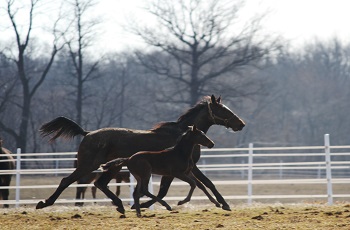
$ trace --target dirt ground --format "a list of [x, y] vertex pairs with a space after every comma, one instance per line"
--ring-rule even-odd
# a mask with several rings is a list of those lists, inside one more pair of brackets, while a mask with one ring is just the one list
[[104, 229], [241, 229], [262, 229], [266, 230], [273, 229], [308, 229], [312, 230], [323, 229], [350, 229], [350, 203], [341, 202], [331, 206], [324, 204], [317, 203], [301, 204], [262, 204], [256, 203], [252, 205], [232, 205], [232, 211], [225, 211], [219, 208], [213, 208], [212, 205], [189, 204], [182, 206], [171, 204], [173, 211], [167, 211], [163, 207], [156, 205], [154, 210], [147, 209], [142, 212], [142, 218], [137, 218], [135, 212], [128, 207], [125, 216], [121, 215], [112, 206], [90, 205], [80, 208], [72, 206], [66, 206], [56, 205], [40, 210], [36, 210], [32, 207], [11, 208], [7, 209], [0, 209], [0, 229], [14, 229], [18, 230], [25, 229]]

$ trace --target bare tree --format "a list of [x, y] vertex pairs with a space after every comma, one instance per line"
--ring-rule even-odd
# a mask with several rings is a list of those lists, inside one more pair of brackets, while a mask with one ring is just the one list
[[96, 28], [99, 23], [98, 19], [90, 19], [88, 13], [92, 10], [95, 3], [93, 0], [73, 0], [68, 2], [74, 13], [74, 18], [70, 19], [73, 26], [70, 32], [65, 34], [65, 38], [68, 46], [68, 50], [72, 63], [73, 67], [73, 71], [72, 75], [76, 80], [76, 110], [77, 112], [75, 121], [80, 124], [82, 123], [83, 106], [84, 98], [84, 84], [89, 81], [91, 81], [99, 77], [98, 72], [99, 61], [88, 62], [86, 58], [88, 54], [88, 48], [92, 45], [94, 38], [96, 35]]
[[[17, 79], [21, 86], [21, 102], [17, 105], [20, 109], [21, 116], [19, 124], [19, 128], [10, 126], [11, 125], [0, 120], [0, 128], [13, 137], [16, 141], [17, 146], [22, 148], [23, 151], [26, 152], [27, 142], [27, 135], [30, 115], [31, 113], [31, 103], [34, 96], [39, 88], [43, 83], [46, 78], [58, 51], [63, 48], [63, 43], [59, 46], [60, 35], [58, 35], [54, 32], [52, 34], [54, 37], [51, 46], [51, 52], [45, 60], [40, 60], [41, 64], [35, 67], [31, 66], [30, 59], [30, 55], [32, 54], [33, 48], [30, 44], [32, 40], [32, 32], [34, 25], [35, 10], [39, 5], [40, 0], [31, 0], [26, 15], [28, 17], [27, 24], [27, 28], [17, 25], [17, 15], [22, 9], [24, 12], [24, 8], [15, 4], [16, 0], [7, 0], [7, 4], [6, 8], [1, 8], [6, 11], [6, 13], [10, 21], [11, 27], [14, 33], [16, 44], [15, 49], [10, 48], [9, 46], [7, 54], [9, 59], [16, 65], [16, 72], [13, 77]], [[55, 31], [56, 26], [59, 20], [56, 20], [53, 31]]]
[[[146, 10], [156, 18], [156, 25], [151, 27], [134, 24], [129, 26], [130, 31], [140, 37], [148, 45], [157, 49], [150, 54], [140, 51], [136, 52], [140, 62], [155, 73], [169, 80], [173, 80], [177, 85], [175, 90], [164, 100], [176, 102], [176, 100], [194, 105], [202, 95], [211, 91], [209, 83], [227, 74], [233, 74], [243, 67], [250, 64], [256, 64], [277, 47], [276, 40], [269, 40], [265, 38], [259, 38], [261, 29], [260, 24], [262, 17], [257, 17], [251, 20], [249, 24], [243, 25], [237, 21], [239, 11], [243, 6], [241, 1], [212, 0], [208, 1], [194, 0], [182, 0], [178, 1], [162, 0], [150, 3]], [[175, 100], [173, 95], [178, 95]]]

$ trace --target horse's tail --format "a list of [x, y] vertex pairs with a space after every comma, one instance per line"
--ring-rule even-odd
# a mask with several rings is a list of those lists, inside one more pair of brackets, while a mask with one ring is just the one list
[[111, 167], [115, 165], [117, 166], [124, 165], [126, 164], [129, 159], [130, 158], [118, 158], [113, 160], [112, 160], [104, 164], [101, 164], [100, 167], [104, 170], [102, 171], [106, 171]]
[[50, 142], [61, 136], [65, 138], [70, 139], [74, 137], [74, 136], [81, 135], [86, 136], [89, 132], [80, 127], [77, 123], [70, 119], [60, 116], [62, 117], [58, 117], [51, 121], [47, 123], [43, 124], [39, 130], [42, 136], [44, 137], [48, 136], [52, 134], [56, 134], [49, 140]]

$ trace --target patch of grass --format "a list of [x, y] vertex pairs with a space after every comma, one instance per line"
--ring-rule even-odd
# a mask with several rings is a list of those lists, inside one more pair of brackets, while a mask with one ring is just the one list
[[1, 229], [84, 229], [110, 229], [114, 228], [121, 229], [266, 229], [350, 229], [350, 204], [344, 203], [339, 203], [335, 205], [330, 206], [323, 204], [277, 204], [271, 205], [267, 204], [241, 205], [232, 206], [233, 211], [227, 211], [207, 205], [196, 205], [174, 206], [173, 211], [167, 211], [161, 207], [156, 205], [154, 210], [143, 210], [142, 214], [142, 218], [137, 218], [135, 211], [126, 207], [127, 211], [125, 216], [121, 215], [111, 206], [88, 206], [80, 208], [69, 206], [53, 206], [40, 210], [36, 210], [32, 208], [4, 209], [0, 209], [0, 217]]

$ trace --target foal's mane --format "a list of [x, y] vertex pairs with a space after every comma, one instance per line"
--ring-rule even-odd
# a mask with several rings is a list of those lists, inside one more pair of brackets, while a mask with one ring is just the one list
[[164, 122], [158, 123], [150, 130], [155, 131], [157, 131], [169, 129], [170, 130], [174, 128], [178, 128], [177, 125], [180, 122], [190, 117], [194, 114], [198, 113], [203, 107], [203, 106], [207, 106], [207, 102], [208, 104], [210, 100], [210, 96], [204, 96], [203, 99], [194, 106], [186, 111], [185, 113], [178, 118], [177, 122]]

